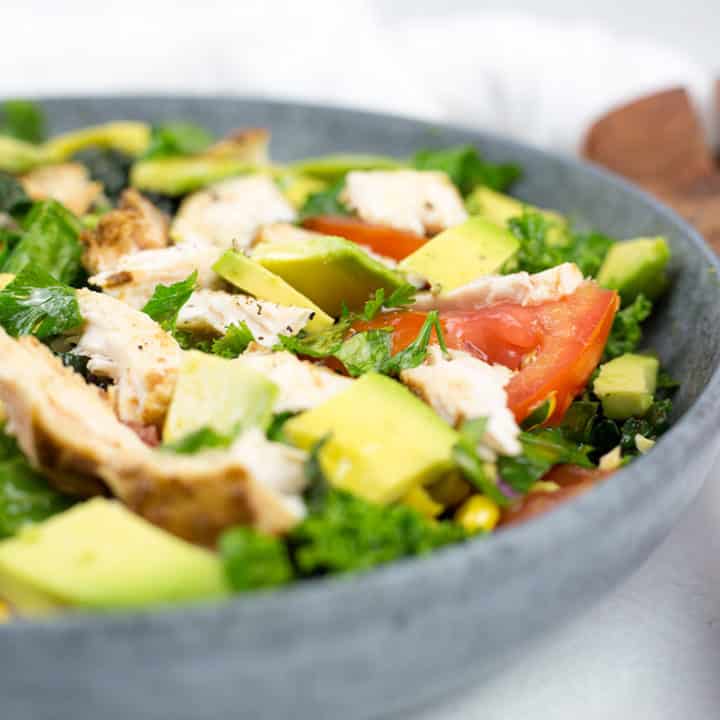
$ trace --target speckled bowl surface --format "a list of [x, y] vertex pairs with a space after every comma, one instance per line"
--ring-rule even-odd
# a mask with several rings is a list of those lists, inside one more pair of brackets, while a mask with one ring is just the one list
[[673, 287], [655, 315], [646, 337], [682, 384], [677, 399], [678, 421], [651, 452], [592, 491], [532, 523], [417, 560], [402, 562], [356, 577], [302, 583], [284, 591], [240, 596], [226, 603], [137, 614], [64, 616], [47, 622], [0, 625], [0, 716], [5, 720], [116, 720], [347, 719], [387, 716], [412, 717], [412, 709], [500, 670], [536, 636], [572, 618], [634, 570], [663, 538], [700, 487], [715, 452], [720, 393], [720, 287], [717, 261], [697, 234], [676, 215], [621, 179], [589, 166], [482, 133], [395, 117], [306, 105], [214, 97], [112, 97], [45, 100], [53, 132], [113, 119], [190, 119], [219, 132], [242, 126], [269, 127], [273, 134], [273, 157], [286, 160], [335, 151], [365, 151], [406, 157], [420, 147], [473, 143], [491, 160], [518, 162], [526, 172], [514, 192], [526, 201], [564, 211], [580, 222], [620, 237], [665, 234], [673, 247]]

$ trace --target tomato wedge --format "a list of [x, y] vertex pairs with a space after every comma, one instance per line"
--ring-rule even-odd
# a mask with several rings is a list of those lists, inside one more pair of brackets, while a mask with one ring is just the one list
[[541, 479], [556, 484], [560, 487], [553, 492], [532, 492], [525, 496], [516, 504], [507, 509], [503, 510], [499, 526], [504, 526], [522, 523], [551, 510], [572, 498], [585, 492], [610, 475], [611, 471], [604, 471], [597, 469], [588, 469], [573, 465], [557, 465]]
[[324, 234], [339, 236], [363, 246], [378, 254], [397, 260], [403, 259], [425, 244], [427, 238], [412, 232], [387, 226], [367, 223], [352, 217], [328, 215], [308, 217], [302, 223], [304, 228]]
[[[464, 350], [490, 363], [500, 363], [516, 372], [507, 387], [509, 405], [519, 422], [554, 392], [557, 404], [548, 422], [552, 424], [559, 422], [575, 396], [585, 387], [590, 375], [600, 360], [619, 302], [617, 293], [600, 287], [592, 281], [586, 281], [572, 294], [560, 300], [533, 307], [525, 307], [507, 303], [466, 311], [449, 311], [441, 313], [440, 320], [446, 342], [449, 347]], [[359, 322], [353, 328], [357, 330], [384, 327], [393, 327], [393, 353], [401, 350], [414, 340], [426, 316], [425, 312], [399, 311], [381, 315], [370, 322]]]

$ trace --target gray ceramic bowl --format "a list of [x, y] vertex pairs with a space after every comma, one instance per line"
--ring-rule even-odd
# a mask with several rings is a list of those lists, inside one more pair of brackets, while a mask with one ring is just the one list
[[597, 228], [622, 237], [664, 233], [672, 243], [674, 283], [646, 338], [682, 383], [677, 399], [678, 421], [650, 454], [587, 494], [535, 522], [416, 561], [402, 562], [358, 577], [303, 583], [286, 591], [248, 595], [223, 604], [143, 614], [109, 616], [68, 616], [47, 622], [0, 627], [0, 714], [9, 720], [145, 720], [326, 718], [350, 720], [403, 712], [502, 669], [534, 637], [580, 613], [637, 567], [663, 538], [700, 487], [714, 451], [720, 392], [720, 291], [718, 263], [697, 234], [670, 211], [625, 182], [598, 169], [485, 134], [389, 116], [293, 104], [222, 98], [134, 98], [52, 99], [44, 103], [54, 131], [117, 118], [194, 120], [220, 132], [243, 125], [272, 128], [274, 157], [283, 160], [334, 151], [367, 151], [405, 156], [421, 147], [473, 142], [492, 160], [516, 161], [526, 169], [516, 194], [532, 203], [560, 209]]

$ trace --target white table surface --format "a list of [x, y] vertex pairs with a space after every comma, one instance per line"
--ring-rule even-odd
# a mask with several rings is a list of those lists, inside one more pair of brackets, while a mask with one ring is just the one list
[[[261, 0], [208, 0], [203, 3], [68, 0], [11, 0], [3, 5], [3, 41], [0, 46], [0, 95], [146, 91], [253, 93], [357, 105], [494, 129], [548, 147], [571, 152], [591, 118], [611, 105], [642, 92], [680, 82], [688, 86], [699, 103], [708, 107], [716, 53], [720, 5], [709, 0], [639, 0], [631, 5], [597, 0], [505, 3], [468, 0], [387, 0]], [[418, 720], [711, 720], [720, 718], [720, 464], [711, 473], [704, 491], [672, 534], [635, 575], [584, 616], [541, 641], [500, 678], [412, 718]]]

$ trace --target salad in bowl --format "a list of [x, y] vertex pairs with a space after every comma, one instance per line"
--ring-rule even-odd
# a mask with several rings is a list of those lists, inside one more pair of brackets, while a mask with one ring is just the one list
[[0, 598], [6, 615], [34, 616], [73, 610], [117, 610], [205, 600], [340, 573], [356, 572], [455, 543], [480, 542], [590, 489], [652, 446], [669, 426], [675, 383], [642, 341], [642, 325], [668, 285], [669, 245], [663, 237], [617, 238], [575, 227], [571, 218], [508, 195], [522, 168], [485, 162], [475, 146], [418, 151], [410, 158], [338, 153], [280, 165], [269, 158], [269, 132], [253, 127], [217, 139], [193, 123], [155, 125], [121, 120], [45, 138], [41, 110], [28, 102], [5, 103], [0, 152]]

